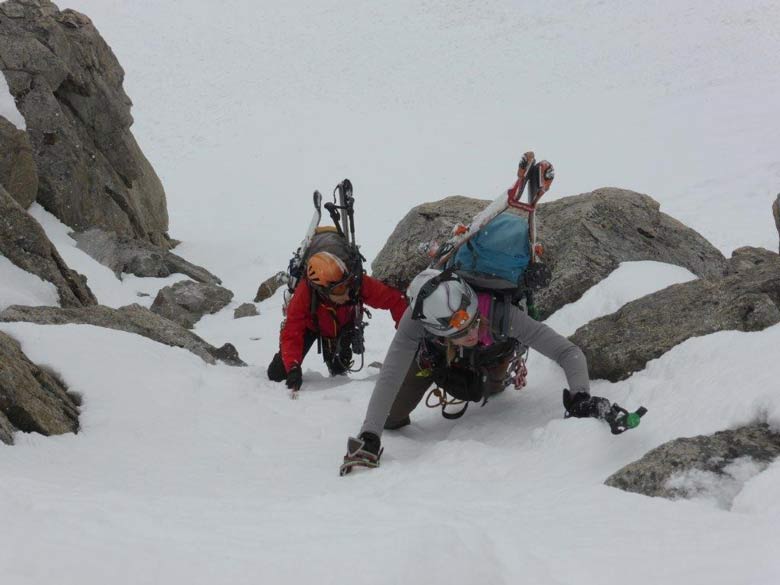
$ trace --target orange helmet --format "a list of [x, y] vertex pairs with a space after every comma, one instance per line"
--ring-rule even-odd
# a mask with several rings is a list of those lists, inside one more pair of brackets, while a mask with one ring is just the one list
[[348, 270], [344, 262], [332, 253], [322, 251], [312, 255], [307, 264], [307, 276], [309, 281], [316, 286], [325, 289], [329, 289], [337, 285], [345, 282], [349, 277]]

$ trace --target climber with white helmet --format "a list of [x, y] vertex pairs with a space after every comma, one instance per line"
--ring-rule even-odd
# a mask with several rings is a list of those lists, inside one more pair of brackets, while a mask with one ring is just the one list
[[[410, 424], [410, 415], [431, 386], [435, 385], [425, 402], [430, 406], [441, 406], [445, 418], [460, 418], [470, 402], [486, 402], [488, 398], [502, 391], [513, 380], [512, 364], [517, 362], [518, 353], [524, 354], [528, 347], [558, 363], [565, 372], [570, 390], [564, 390], [564, 403], [569, 417], [598, 416], [601, 409], [611, 406], [606, 399], [590, 396], [587, 364], [583, 351], [546, 325], [533, 319], [514, 303], [505, 302], [490, 293], [476, 292], [456, 271], [428, 268], [415, 277], [408, 288], [409, 307], [404, 314], [388, 350], [370, 400], [364, 423], [357, 438], [350, 438], [342, 474], [350, 471], [353, 466], [377, 467], [381, 453], [380, 439], [383, 429], [397, 429]], [[460, 410], [452, 412], [451, 407], [454, 403]]]

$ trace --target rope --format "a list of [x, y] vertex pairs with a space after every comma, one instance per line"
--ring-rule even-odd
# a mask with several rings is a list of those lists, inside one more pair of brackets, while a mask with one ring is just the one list
[[[451, 420], [459, 418], [464, 414], [468, 407], [468, 402], [453, 397], [449, 399], [447, 392], [443, 388], [435, 387], [427, 395], [425, 403], [427, 407], [432, 408], [441, 407], [443, 417]], [[463, 408], [453, 413], [447, 413], [446, 406], [455, 406], [463, 404]], [[432, 398], [438, 401], [432, 403]]]

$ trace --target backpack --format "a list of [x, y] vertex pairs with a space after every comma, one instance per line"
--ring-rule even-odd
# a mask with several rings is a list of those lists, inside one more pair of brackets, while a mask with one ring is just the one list
[[[353, 278], [350, 290], [349, 303], [353, 306], [355, 315], [353, 326], [348, 329], [342, 329], [334, 340], [330, 340], [326, 353], [333, 356], [347, 356], [342, 360], [350, 363], [341, 363], [343, 371], [358, 371], [363, 368], [364, 338], [363, 331], [367, 324], [363, 317], [371, 318], [371, 314], [363, 305], [360, 295], [360, 290], [364, 273], [363, 263], [365, 259], [361, 254], [355, 240], [354, 217], [354, 201], [351, 183], [347, 178], [334, 188], [334, 202], [324, 204], [335, 226], [320, 226], [322, 197], [317, 190], [314, 194], [315, 214], [306, 237], [289, 262], [287, 273], [287, 282], [288, 286], [282, 310], [285, 317], [281, 325], [282, 330], [285, 324], [287, 307], [298, 283], [304, 278], [309, 258], [319, 252], [329, 252], [343, 261]], [[320, 304], [319, 294], [311, 294], [310, 314], [314, 316]], [[352, 370], [351, 354], [361, 355], [361, 364], [357, 370]], [[323, 338], [318, 334], [318, 353], [323, 353]]]
[[[504, 305], [513, 304], [526, 311], [530, 316], [539, 319], [533, 300], [533, 292], [549, 284], [550, 276], [549, 268], [541, 262], [532, 260], [528, 221], [525, 217], [509, 212], [503, 212], [481, 229], [474, 237], [459, 248], [448, 263], [468, 284], [478, 292], [489, 292], [495, 300], [501, 300]], [[499, 307], [503, 314], [501, 336], [507, 334], [509, 311]]]
[[514, 293], [513, 297], [521, 296], [524, 283], [524, 275], [531, 258], [528, 222], [526, 218], [512, 213], [505, 212], [500, 214], [483, 228], [470, 240], [457, 251], [450, 263], [463, 278], [477, 290], [494, 291], [506, 291]]

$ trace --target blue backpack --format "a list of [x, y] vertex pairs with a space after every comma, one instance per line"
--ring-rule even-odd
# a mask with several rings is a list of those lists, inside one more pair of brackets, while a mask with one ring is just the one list
[[483, 228], [468, 242], [459, 249], [448, 264], [456, 268], [457, 272], [476, 288], [493, 291], [513, 291], [523, 287], [525, 272], [531, 258], [527, 218], [511, 213], [505, 212], [500, 214]]

